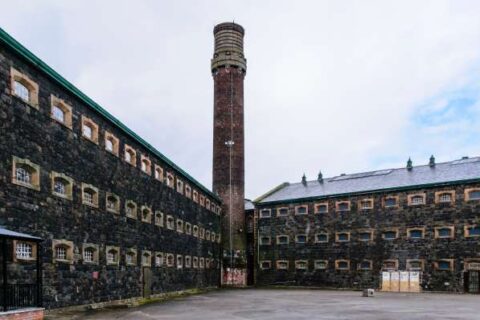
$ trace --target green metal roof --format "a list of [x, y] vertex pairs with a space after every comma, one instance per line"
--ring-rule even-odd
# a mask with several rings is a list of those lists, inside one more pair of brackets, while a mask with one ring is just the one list
[[0, 29], [0, 41], [15, 53], [24, 59], [49, 77], [68, 92], [75, 96], [92, 109], [108, 120], [126, 135], [131, 138], [144, 147], [192, 183], [198, 188], [216, 200], [221, 202], [219, 196], [215, 194], [200, 183], [169, 159], [112, 115], [81, 91], [50, 67], [1, 28]]

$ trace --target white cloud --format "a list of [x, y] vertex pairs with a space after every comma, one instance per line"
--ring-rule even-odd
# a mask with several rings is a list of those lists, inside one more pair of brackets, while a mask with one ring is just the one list
[[312, 180], [320, 169], [328, 176], [356, 171], [403, 165], [409, 155], [425, 163], [432, 152], [443, 161], [462, 153], [479, 154], [469, 135], [476, 130], [472, 124], [480, 119], [479, 112], [471, 112], [471, 119], [455, 118], [455, 108], [444, 122], [433, 127], [414, 121], [417, 114], [435, 115], [446, 110], [450, 97], [445, 92], [457, 91], [479, 80], [480, 26], [480, 3], [473, 1], [151, 1], [107, 1], [95, 2], [75, 1], [44, 1], [40, 3], [34, 0], [5, 3], [0, 18], [5, 29], [139, 134], [208, 187], [211, 183], [211, 174], [213, 87], [209, 67], [213, 46], [212, 30], [215, 23], [234, 19], [246, 28], [245, 47], [248, 65], [245, 87], [247, 196], [255, 197], [284, 181], [299, 181], [304, 171]]

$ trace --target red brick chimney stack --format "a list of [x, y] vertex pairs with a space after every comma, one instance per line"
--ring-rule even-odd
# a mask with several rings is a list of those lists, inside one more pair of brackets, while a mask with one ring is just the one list
[[243, 53], [243, 45], [244, 31], [243, 27], [231, 22], [218, 24], [214, 29], [215, 42], [213, 59], [211, 61], [211, 68], [214, 81], [214, 120], [213, 163], [213, 189], [223, 200], [223, 211], [224, 218], [222, 232], [223, 255], [222, 268], [222, 285], [241, 286], [246, 285], [246, 244], [244, 206], [244, 79], [246, 72], [246, 60]]

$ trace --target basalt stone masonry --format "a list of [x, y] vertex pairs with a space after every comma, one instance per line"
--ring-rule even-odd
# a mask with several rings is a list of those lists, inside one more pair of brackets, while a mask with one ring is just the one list
[[[0, 224], [9, 229], [38, 236], [44, 239], [40, 253], [43, 264], [43, 287], [44, 305], [49, 308], [104, 302], [139, 297], [193, 288], [216, 287], [219, 283], [219, 265], [221, 235], [220, 199], [77, 89], [8, 35], [0, 28]], [[25, 270], [32, 268], [31, 258], [38, 253], [26, 244], [18, 244], [10, 249], [13, 264], [9, 268], [10, 277], [27, 282]]]
[[283, 184], [256, 200], [255, 221], [256, 275], [256, 283], [262, 285], [276, 284], [342, 288], [381, 288], [388, 291], [403, 291], [397, 280], [406, 281], [404, 291], [408, 291], [409, 276], [413, 272], [419, 283], [415, 290], [430, 291], [479, 292], [480, 248], [480, 158], [465, 158], [449, 162], [436, 164], [432, 156], [429, 165], [412, 166], [411, 160], [404, 168], [345, 175], [324, 179], [320, 173], [317, 180], [309, 181], [304, 177], [301, 183]]

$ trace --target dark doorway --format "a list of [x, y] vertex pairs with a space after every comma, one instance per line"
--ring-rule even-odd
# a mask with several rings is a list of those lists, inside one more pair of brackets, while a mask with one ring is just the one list
[[480, 277], [479, 275], [480, 271], [469, 271], [465, 272], [464, 277], [465, 291], [471, 293], [480, 293]]
[[151, 292], [151, 287], [152, 279], [151, 268], [149, 267], [143, 267], [142, 277], [143, 281], [143, 297], [146, 298], [150, 298]]
[[254, 230], [253, 211], [247, 217], [246, 223], [247, 225], [247, 248], [246, 252], [247, 256], [247, 285], [250, 286], [254, 285], [254, 269], [255, 245]]

